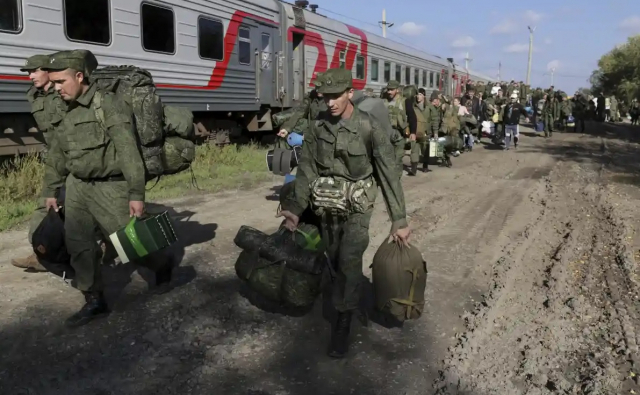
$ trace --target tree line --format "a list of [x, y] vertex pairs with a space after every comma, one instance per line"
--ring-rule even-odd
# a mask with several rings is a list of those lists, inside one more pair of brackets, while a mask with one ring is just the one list
[[640, 99], [640, 35], [636, 35], [628, 38], [626, 43], [618, 45], [599, 59], [598, 64], [598, 69], [593, 72], [590, 78], [590, 82], [592, 86], [591, 93], [595, 95], [602, 93], [606, 96], [613, 95], [622, 100], [626, 103], [630, 103], [633, 99]]

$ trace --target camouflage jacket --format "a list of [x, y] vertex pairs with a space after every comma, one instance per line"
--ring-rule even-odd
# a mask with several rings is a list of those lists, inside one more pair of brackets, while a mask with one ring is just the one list
[[[377, 121], [369, 117], [371, 125], [371, 148], [367, 147], [359, 129], [360, 125], [360, 118], [369, 116], [356, 107], [350, 119], [333, 124], [328, 117], [322, 117], [311, 125], [309, 132], [304, 135], [301, 158], [294, 183], [294, 193], [291, 199], [283, 201], [282, 208], [298, 216], [310, 205], [311, 192], [311, 183], [320, 177], [333, 177], [353, 182], [367, 179], [376, 173], [376, 178], [383, 194], [392, 223], [392, 232], [407, 225], [404, 196], [398, 173], [395, 151], [389, 139], [387, 132], [381, 128]], [[374, 184], [372, 190], [366, 192], [374, 197], [378, 187]], [[367, 152], [371, 152], [371, 159]]]
[[293, 115], [282, 125], [281, 129], [283, 129], [290, 133], [301, 119], [315, 120], [322, 111], [326, 111], [327, 107], [323, 99], [319, 97], [313, 91], [304, 98], [302, 105], [297, 107]]
[[457, 136], [459, 132], [461, 127], [460, 122], [458, 115], [458, 111], [456, 107], [450, 104], [447, 104], [443, 112], [442, 120], [442, 124], [444, 132], [449, 135]]
[[542, 113], [543, 116], [549, 116], [553, 119], [559, 119], [560, 115], [561, 115], [560, 106], [558, 102], [554, 97], [553, 99], [549, 100], [546, 101], [543, 108]]
[[44, 133], [45, 143], [49, 146], [50, 133], [55, 127], [59, 125], [66, 110], [66, 104], [51, 84], [50, 88], [46, 90], [37, 88], [33, 86], [27, 91], [27, 98], [31, 106], [31, 112], [36, 122], [38, 129]]
[[132, 121], [131, 108], [111, 93], [102, 93], [102, 108], [104, 112], [106, 130], [100, 125], [92, 104], [97, 87], [93, 84], [74, 103], [70, 104], [59, 129], [53, 134], [46, 162], [43, 192], [43, 197], [53, 197], [56, 190], [62, 186], [68, 173], [79, 179], [88, 180], [124, 176], [129, 186], [129, 200], [134, 201], [143, 201], [145, 196], [145, 168], [138, 146]]
[[442, 121], [442, 113], [440, 109], [435, 107], [432, 103], [427, 103], [423, 113], [425, 117], [427, 124], [427, 137], [437, 137], [441, 127]]

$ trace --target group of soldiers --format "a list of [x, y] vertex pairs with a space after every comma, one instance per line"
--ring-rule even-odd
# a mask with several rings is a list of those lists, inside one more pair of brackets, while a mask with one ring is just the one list
[[[29, 236], [30, 243], [34, 231], [51, 210], [64, 210], [65, 243], [75, 272], [75, 285], [85, 296], [85, 304], [78, 312], [66, 320], [66, 326], [76, 327], [108, 314], [109, 310], [103, 294], [101, 264], [108, 251], [114, 251], [108, 236], [125, 227], [133, 216], [141, 217], [145, 209], [145, 185], [147, 181], [145, 166], [138, 147], [130, 105], [112, 93], [102, 91], [89, 78], [99, 65], [91, 51], [73, 50], [33, 56], [27, 59], [22, 71], [28, 74], [33, 83], [27, 94], [38, 129], [44, 133], [46, 152], [41, 204], [31, 218]], [[155, 286], [151, 292], [166, 292], [169, 288], [173, 268], [170, 256], [164, 252], [149, 255], [139, 262], [155, 272]], [[15, 266], [42, 272], [44, 268], [32, 254], [28, 258], [11, 261]], [[98, 119], [97, 109], [105, 116]]]

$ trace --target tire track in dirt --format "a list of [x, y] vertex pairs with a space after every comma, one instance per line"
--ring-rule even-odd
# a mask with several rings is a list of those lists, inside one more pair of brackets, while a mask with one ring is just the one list
[[[562, 162], [552, 173], [544, 194], [538, 196], [537, 205], [540, 212], [538, 221], [530, 224], [516, 245], [512, 244], [494, 266], [490, 290], [476, 310], [466, 316], [468, 332], [461, 335], [457, 345], [452, 348], [440, 380], [435, 385], [438, 394], [494, 394], [511, 393], [532, 394], [555, 393], [596, 394], [629, 392], [633, 385], [620, 379], [619, 373], [631, 368], [625, 359], [634, 361], [637, 354], [636, 315], [633, 301], [625, 300], [625, 296], [636, 295], [625, 283], [629, 282], [621, 272], [624, 266], [615, 262], [620, 260], [619, 228], [613, 220], [602, 186], [592, 183], [599, 180], [601, 168], [596, 171]], [[575, 280], [576, 276], [584, 276], [583, 283]]]

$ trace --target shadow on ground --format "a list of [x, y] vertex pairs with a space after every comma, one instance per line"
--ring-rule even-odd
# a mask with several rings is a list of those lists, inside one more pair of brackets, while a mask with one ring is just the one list
[[[268, 395], [297, 394], [414, 394], [402, 390], [407, 383], [396, 379], [407, 366], [424, 366], [423, 371], [435, 368], [429, 352], [431, 339], [425, 334], [412, 333], [411, 325], [405, 325], [405, 331], [383, 329], [372, 324], [367, 329], [354, 319], [352, 356], [345, 360], [332, 360], [325, 355], [329, 333], [320, 298], [308, 314], [297, 318], [257, 310], [240, 294], [242, 284], [230, 270], [222, 275], [204, 268], [191, 285], [160, 296], [140, 296], [124, 310], [113, 312], [108, 318], [74, 330], [68, 330], [61, 325], [64, 318], [59, 311], [52, 311], [34, 299], [25, 304], [25, 317], [33, 317], [2, 328], [0, 347], [3, 357], [0, 363], [0, 393], [16, 395], [27, 394], [89, 394], [112, 395], [199, 394], [264, 394]], [[204, 267], [211, 255], [203, 254], [189, 257]], [[61, 288], [70, 298], [79, 297], [72, 288]], [[432, 393], [430, 385], [419, 393]], [[402, 341], [408, 335], [413, 341]]]

